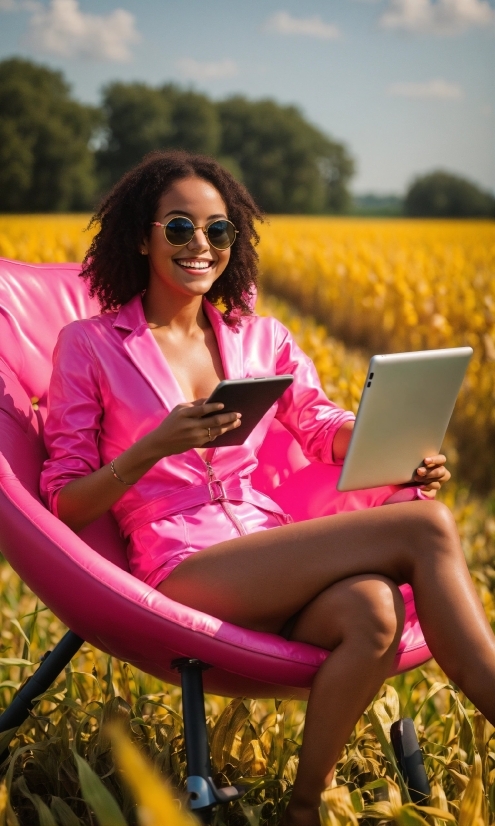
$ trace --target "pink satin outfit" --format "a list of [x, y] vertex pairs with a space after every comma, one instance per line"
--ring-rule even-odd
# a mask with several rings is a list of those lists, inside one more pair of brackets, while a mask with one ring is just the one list
[[[333, 437], [344, 422], [354, 420], [353, 414], [341, 409], [325, 397], [312, 361], [299, 348], [286, 328], [274, 318], [245, 316], [238, 327], [229, 326], [216, 308], [204, 299], [204, 308], [216, 336], [226, 379], [293, 374], [293, 384], [263, 418], [242, 446], [210, 448], [203, 459], [195, 449], [163, 458], [114, 504], [112, 511], [127, 542], [130, 572], [154, 588], [189, 554], [238, 536], [287, 524], [291, 519], [274, 500], [252, 486], [251, 477], [257, 466], [257, 455], [268, 429], [276, 417], [297, 440], [308, 460], [335, 465], [332, 454]], [[88, 474], [105, 465], [162, 422], [163, 418], [178, 404], [186, 401], [145, 319], [139, 294], [117, 311], [73, 322], [62, 329], [55, 349], [49, 395], [45, 439], [48, 455], [41, 477], [41, 493], [49, 508], [57, 515], [57, 494], [69, 481]], [[329, 489], [327, 497], [337, 499], [341, 511], [421, 497], [419, 489], [387, 487], [345, 496]]]

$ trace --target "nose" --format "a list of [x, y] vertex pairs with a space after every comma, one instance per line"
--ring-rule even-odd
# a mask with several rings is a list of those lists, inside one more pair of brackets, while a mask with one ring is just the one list
[[188, 249], [192, 250], [201, 251], [209, 251], [210, 246], [207, 238], [203, 228], [197, 227], [191, 240], [187, 245]]

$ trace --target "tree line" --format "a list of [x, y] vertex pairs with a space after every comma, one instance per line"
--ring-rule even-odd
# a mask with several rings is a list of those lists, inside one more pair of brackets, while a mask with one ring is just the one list
[[62, 73], [22, 59], [14, 58], [0, 62], [0, 212], [60, 212], [93, 210], [101, 196], [129, 169], [153, 149], [181, 148], [215, 157], [245, 184], [261, 208], [269, 213], [335, 214], [359, 211], [363, 214], [402, 214], [426, 217], [495, 217], [495, 198], [461, 177], [439, 171], [418, 178], [411, 184], [403, 200], [394, 197], [386, 207], [371, 196], [353, 204], [348, 187], [356, 166], [348, 148], [309, 123], [296, 106], [283, 106], [271, 100], [251, 101], [239, 95], [215, 102], [203, 94], [171, 84], [153, 87], [144, 83], [111, 83], [103, 89], [101, 106], [88, 106], [74, 99]]
[[154, 87], [141, 83], [112, 83], [103, 89], [101, 107], [84, 105], [72, 98], [68, 84], [61, 73], [25, 60], [14, 58], [0, 62], [0, 212], [60, 212], [92, 209], [101, 195], [127, 170], [153, 149], [181, 148], [214, 156], [245, 184], [263, 210], [272, 213], [336, 213], [345, 211], [349, 205], [349, 182], [354, 170], [354, 162], [346, 147], [307, 122], [296, 107], [280, 105], [270, 100], [250, 101], [239, 95], [217, 102], [202, 94], [170, 84]]

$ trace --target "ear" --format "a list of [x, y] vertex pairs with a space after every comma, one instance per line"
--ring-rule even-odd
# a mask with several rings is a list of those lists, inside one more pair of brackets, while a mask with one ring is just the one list
[[143, 239], [143, 240], [139, 246], [139, 251], [141, 255], [148, 255], [149, 252], [148, 247], [147, 239]]

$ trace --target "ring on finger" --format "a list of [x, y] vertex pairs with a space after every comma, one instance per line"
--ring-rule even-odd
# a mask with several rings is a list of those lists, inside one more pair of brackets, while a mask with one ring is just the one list
[[211, 430], [212, 429], [208, 427], [207, 429], [208, 431], [208, 440], [211, 441], [212, 441]]

